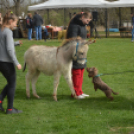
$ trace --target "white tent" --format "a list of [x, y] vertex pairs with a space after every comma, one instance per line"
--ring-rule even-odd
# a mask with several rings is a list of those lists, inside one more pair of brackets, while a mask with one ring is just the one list
[[60, 8], [73, 8], [82, 7], [80, 8], [85, 7], [95, 7], [100, 8], [105, 6], [106, 5], [102, 2], [98, 0], [51, 0], [47, 1], [43, 3], [33, 6], [29, 6], [28, 9], [29, 11], [38, 10], [45, 9]]
[[134, 7], [134, 0], [120, 0], [111, 2], [104, 0], [98, 0], [101, 2], [106, 6], [103, 7], [108, 8], [121, 7]]
[[71, 8], [82, 7], [80, 8], [84, 7], [88, 7], [101, 8], [105, 8], [120, 7], [134, 7], [134, 0], [121, 0], [117, 1], [109, 2], [105, 0], [50, 0], [48, 1], [47, 1], [43, 3], [37, 5], [31, 6], [28, 7], [29, 12], [30, 11], [37, 10], [47, 9], [58, 8]]

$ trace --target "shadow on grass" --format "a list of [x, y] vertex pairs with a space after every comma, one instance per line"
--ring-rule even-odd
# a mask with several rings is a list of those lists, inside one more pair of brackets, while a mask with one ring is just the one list
[[102, 109], [117, 110], [130, 110], [134, 109], [134, 99], [127, 99], [126, 97], [122, 96], [116, 96], [113, 101], [111, 101], [105, 97], [90, 97], [86, 99], [80, 100], [76, 102], [76, 101], [74, 102], [75, 104], [80, 106], [84, 108], [84, 107], [88, 108], [87, 107], [91, 109], [93, 108], [98, 109]]
[[[59, 103], [65, 103], [65, 105], [68, 105], [69, 101], [70, 102], [72, 106], [80, 107], [84, 108], [95, 109], [102, 109], [119, 110], [130, 110], [134, 109], [134, 98], [128, 98], [124, 96], [118, 96], [120, 95], [114, 96], [114, 100], [112, 101], [111, 101], [107, 98], [105, 96], [99, 97], [92, 97], [92, 96], [88, 98], [80, 100], [79, 100], [72, 98], [71, 99], [71, 95], [57, 95], [57, 97], [59, 105], [61, 104]], [[27, 99], [26, 95], [25, 90], [18, 90], [15, 95], [15, 99], [22, 101], [20, 100], [27, 100], [25, 101], [32, 100], [37, 100], [39, 104], [40, 99], [42, 102], [42, 100], [48, 103], [54, 102], [52, 95], [52, 94], [41, 92], [37, 94], [42, 98], [38, 99], [36, 98], [32, 95], [32, 91], [31, 94], [31, 95], [30, 99]]]

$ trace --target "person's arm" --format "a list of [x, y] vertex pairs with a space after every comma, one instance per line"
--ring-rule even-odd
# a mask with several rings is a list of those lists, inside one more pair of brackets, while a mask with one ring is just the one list
[[19, 64], [19, 63], [15, 54], [14, 46], [14, 42], [12, 36], [12, 32], [8, 32], [6, 35], [6, 43], [7, 51], [12, 60], [12, 61], [17, 67]]
[[43, 25], [43, 19], [40, 15], [40, 20]]

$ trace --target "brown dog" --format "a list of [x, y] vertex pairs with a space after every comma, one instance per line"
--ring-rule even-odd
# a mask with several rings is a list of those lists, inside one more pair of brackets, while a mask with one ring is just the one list
[[97, 68], [93, 67], [91, 68], [87, 68], [87, 72], [90, 74], [88, 74], [89, 78], [92, 77], [93, 78], [92, 82], [94, 83], [94, 88], [96, 92], [98, 88], [99, 89], [103, 91], [106, 95], [109, 99], [110, 97], [110, 100], [113, 100], [113, 96], [111, 96], [112, 92], [115, 96], [116, 95], [119, 93], [114, 92], [107, 84], [103, 82], [99, 76], [101, 75], [97, 75], [98, 73], [98, 72]]

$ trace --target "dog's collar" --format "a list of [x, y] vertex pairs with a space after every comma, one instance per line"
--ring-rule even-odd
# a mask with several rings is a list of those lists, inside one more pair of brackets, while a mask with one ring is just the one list
[[104, 74], [99, 74], [93, 77], [98, 77], [103, 75]]

